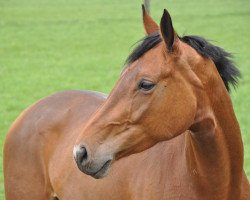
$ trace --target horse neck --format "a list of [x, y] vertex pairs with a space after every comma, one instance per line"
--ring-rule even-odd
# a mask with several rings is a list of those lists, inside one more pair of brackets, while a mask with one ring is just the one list
[[[232, 104], [227, 90], [223, 87], [223, 83], [220, 77], [214, 79], [215, 73], [212, 79], [205, 84], [205, 95], [200, 93], [203, 99], [198, 99], [201, 105], [203, 103], [207, 104], [199, 106], [205, 108], [205, 111], [200, 119], [190, 128], [191, 134], [187, 135], [186, 144], [189, 148], [186, 154], [189, 170], [196, 170], [203, 178], [203, 180], [197, 178], [199, 187], [207, 188], [211, 187], [211, 190], [206, 190], [214, 193], [212, 194], [221, 196], [221, 199], [225, 198], [230, 199], [240, 199], [240, 191], [243, 168], [243, 145], [239, 126], [233, 110]], [[208, 80], [202, 80], [202, 82], [206, 82]], [[213, 89], [211, 92], [211, 85]]]

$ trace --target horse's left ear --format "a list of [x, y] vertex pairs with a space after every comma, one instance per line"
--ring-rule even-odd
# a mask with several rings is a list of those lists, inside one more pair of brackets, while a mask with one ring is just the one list
[[159, 26], [157, 24], [150, 16], [146, 10], [144, 5], [142, 3], [142, 8], [143, 22], [145, 31], [147, 35], [150, 35], [158, 31], [159, 30]]
[[161, 19], [160, 25], [161, 33], [161, 34], [164, 41], [169, 51], [173, 51], [175, 40], [179, 39], [178, 38], [176, 33], [175, 32], [173, 27], [171, 18], [169, 13], [165, 8]]

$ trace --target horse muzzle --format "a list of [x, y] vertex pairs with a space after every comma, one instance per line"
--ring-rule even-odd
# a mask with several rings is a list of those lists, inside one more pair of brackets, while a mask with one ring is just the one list
[[112, 158], [109, 156], [104, 156], [99, 159], [92, 159], [87, 149], [84, 145], [78, 145], [74, 147], [73, 154], [75, 160], [78, 167], [80, 171], [97, 179], [99, 179], [105, 177], [107, 174], [109, 169], [112, 162]]

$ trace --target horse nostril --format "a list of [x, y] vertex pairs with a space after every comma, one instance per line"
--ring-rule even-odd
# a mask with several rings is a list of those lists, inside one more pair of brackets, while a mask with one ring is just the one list
[[76, 153], [75, 157], [76, 155], [76, 159], [79, 165], [80, 164], [81, 164], [88, 159], [88, 156], [86, 148], [84, 146], [80, 146], [78, 147], [77, 148]]

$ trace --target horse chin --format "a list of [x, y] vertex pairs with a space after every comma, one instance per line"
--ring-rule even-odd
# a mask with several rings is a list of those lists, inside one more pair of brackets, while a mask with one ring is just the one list
[[99, 179], [103, 178], [107, 175], [111, 165], [112, 161], [113, 160], [107, 160], [109, 161], [105, 162], [103, 166], [95, 173], [91, 175], [93, 178]]
[[102, 166], [96, 169], [95, 168], [97, 167], [87, 168], [82, 167], [84, 166], [78, 165], [79, 170], [85, 174], [90, 176], [96, 179], [100, 179], [105, 177], [108, 173], [110, 167], [112, 163], [112, 159], [109, 159], [111, 160], [107, 160]]

